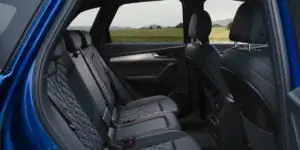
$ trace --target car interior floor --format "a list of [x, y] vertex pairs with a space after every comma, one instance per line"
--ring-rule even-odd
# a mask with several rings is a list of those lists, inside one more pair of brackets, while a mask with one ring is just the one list
[[218, 149], [218, 147], [210, 132], [209, 128], [210, 124], [208, 119], [202, 119], [199, 113], [195, 113], [193, 114], [188, 116], [180, 119], [180, 123], [183, 131], [193, 137], [198, 144], [201, 145], [204, 150], [214, 150]]

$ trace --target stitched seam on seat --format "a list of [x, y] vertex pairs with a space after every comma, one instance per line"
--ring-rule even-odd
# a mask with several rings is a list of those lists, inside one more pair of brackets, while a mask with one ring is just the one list
[[163, 111], [162, 107], [160, 103], [160, 101], [155, 102], [158, 103], [159, 108], [162, 112]]

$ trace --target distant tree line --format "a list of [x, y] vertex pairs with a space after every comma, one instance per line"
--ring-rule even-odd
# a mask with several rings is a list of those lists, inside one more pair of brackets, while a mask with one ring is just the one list
[[[180, 23], [175, 26], [168, 26], [164, 27], [159, 25], [152, 25], [145, 27], [141, 27], [141, 29], [155, 29], [170, 28], [183, 28], [183, 23]], [[230, 30], [232, 25], [232, 21], [225, 26], [218, 24], [213, 24], [212, 27], [225, 27], [229, 30]]]

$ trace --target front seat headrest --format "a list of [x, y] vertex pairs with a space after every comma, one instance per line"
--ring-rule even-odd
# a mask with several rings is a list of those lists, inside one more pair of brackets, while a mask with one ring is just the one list
[[189, 28], [188, 33], [190, 38], [198, 39], [199, 40], [203, 43], [209, 43], [209, 38], [208, 38], [211, 32], [212, 28], [212, 22], [210, 16], [207, 12], [204, 10], [197, 14], [193, 14], [190, 20]]
[[252, 43], [255, 44], [266, 44], [267, 42], [267, 30], [264, 17], [263, 11], [263, 7], [259, 3], [249, 2], [244, 2], [238, 9], [233, 21], [230, 32], [229, 37], [230, 40], [238, 42]]

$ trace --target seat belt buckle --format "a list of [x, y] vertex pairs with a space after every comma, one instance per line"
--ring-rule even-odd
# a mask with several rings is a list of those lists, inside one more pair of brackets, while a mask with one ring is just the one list
[[127, 140], [122, 141], [122, 148], [125, 149], [134, 149], [136, 146], [136, 141], [134, 137], [131, 138]]

